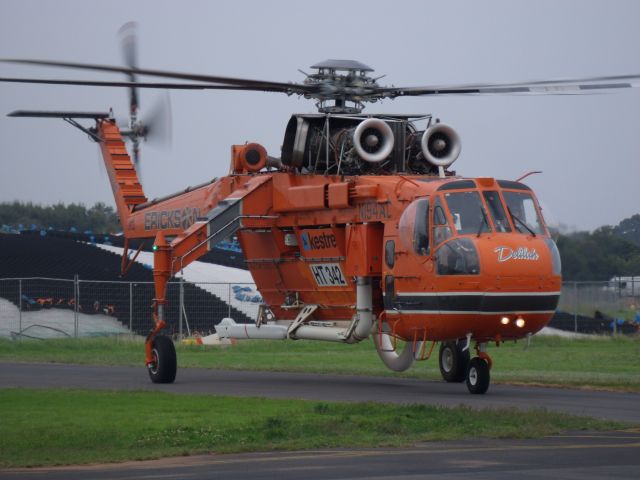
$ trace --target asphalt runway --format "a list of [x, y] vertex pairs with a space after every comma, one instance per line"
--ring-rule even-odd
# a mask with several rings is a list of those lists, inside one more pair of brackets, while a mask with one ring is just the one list
[[180, 369], [175, 383], [167, 385], [152, 384], [143, 366], [135, 367], [16, 363], [0, 363], [0, 387], [59, 388], [160, 391], [181, 394], [187, 393], [305, 399], [323, 401], [369, 401], [405, 404], [432, 404], [448, 406], [467, 405], [475, 408], [496, 407], [514, 407], [524, 409], [540, 408], [619, 421], [640, 423], [640, 394], [568, 389], [503, 385], [491, 385], [486, 395], [470, 395], [464, 384], [448, 384], [442, 381], [430, 381], [392, 377], [377, 377], [215, 370], [191, 368]]
[[375, 449], [325, 450], [180, 457], [163, 460], [87, 466], [0, 470], [0, 478], [7, 480], [57, 480], [96, 479], [143, 480], [164, 478], [171, 479], [268, 479], [289, 480], [350, 479], [403, 480], [426, 479], [483, 479], [510, 480], [515, 478], [528, 479], [570, 479], [590, 480], [608, 478], [637, 479], [640, 465], [640, 431], [568, 435], [531, 440], [470, 440], [454, 442], [430, 442], [403, 449]]

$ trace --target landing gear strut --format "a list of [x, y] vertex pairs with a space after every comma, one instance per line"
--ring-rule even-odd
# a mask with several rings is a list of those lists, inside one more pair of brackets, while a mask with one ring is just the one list
[[463, 342], [450, 342], [442, 342], [440, 346], [439, 357], [439, 365], [442, 378], [447, 382], [463, 382], [466, 376], [470, 357], [469, 349], [463, 351], [464, 346]]

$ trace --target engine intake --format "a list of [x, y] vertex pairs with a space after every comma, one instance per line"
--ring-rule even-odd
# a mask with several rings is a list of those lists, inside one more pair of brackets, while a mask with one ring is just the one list
[[460, 137], [452, 127], [439, 123], [425, 130], [421, 140], [421, 146], [422, 152], [426, 160], [433, 165], [439, 167], [446, 167], [452, 164], [459, 156], [461, 149]]
[[353, 134], [353, 142], [357, 155], [362, 159], [368, 162], [377, 163], [381, 162], [387, 158], [392, 152], [394, 145], [394, 136], [392, 130], [386, 122], [380, 119], [375, 118], [371, 118], [363, 121], [357, 126]]

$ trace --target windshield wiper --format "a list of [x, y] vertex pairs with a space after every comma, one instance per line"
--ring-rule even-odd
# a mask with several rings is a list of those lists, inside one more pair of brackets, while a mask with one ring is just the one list
[[483, 207], [481, 207], [481, 211], [483, 220], [480, 224], [479, 227], [477, 234], [477, 238], [478, 236], [479, 238], [483, 228], [485, 224], [489, 230], [490, 229], [486, 213], [485, 212]]
[[523, 226], [535, 237], [536, 237], [536, 233], [523, 221], [519, 218], [514, 215], [511, 210], [509, 206], [507, 204], [507, 209], [514, 223], [515, 226], [516, 222], [516, 221]]

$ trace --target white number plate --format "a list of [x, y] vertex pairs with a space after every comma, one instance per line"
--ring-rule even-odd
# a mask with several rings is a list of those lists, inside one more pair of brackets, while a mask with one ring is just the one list
[[347, 283], [338, 263], [326, 263], [322, 264], [314, 264], [310, 265], [311, 272], [316, 282], [319, 287], [338, 286], [347, 286]]

